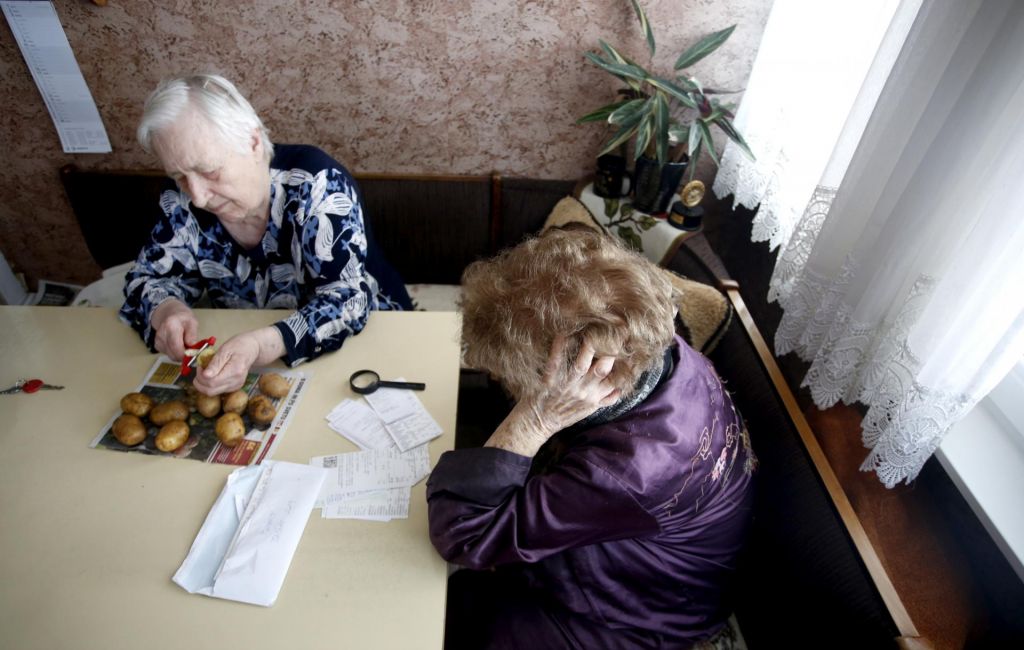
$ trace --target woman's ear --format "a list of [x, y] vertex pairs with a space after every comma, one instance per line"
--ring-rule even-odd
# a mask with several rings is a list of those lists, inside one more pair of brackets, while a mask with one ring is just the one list
[[259, 128], [254, 127], [250, 137], [250, 144], [251, 150], [257, 159], [262, 160], [265, 156], [263, 141]]

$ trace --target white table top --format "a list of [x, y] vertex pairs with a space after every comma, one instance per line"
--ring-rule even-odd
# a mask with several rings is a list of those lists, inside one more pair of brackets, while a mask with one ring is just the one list
[[[118, 408], [119, 397], [137, 387], [156, 358], [110, 308], [0, 307], [0, 385], [9, 386], [17, 379], [37, 377], [66, 390], [0, 396], [0, 648], [304, 648], [438, 648], [442, 647], [447, 567], [428, 541], [424, 481], [413, 489], [409, 519], [384, 523], [350, 520], [323, 520], [314, 509], [275, 606], [266, 608], [190, 594], [170, 582], [233, 467], [87, 447]], [[356, 369], [373, 368], [382, 375], [426, 382], [427, 390], [418, 395], [445, 433], [429, 445], [432, 462], [454, 444], [459, 364], [458, 315], [434, 312], [373, 312], [363, 333], [346, 341], [341, 350], [296, 368], [312, 372], [312, 379], [273, 459], [305, 463], [313, 456], [356, 450], [355, 446], [329, 429], [323, 416], [350, 393], [346, 379]], [[284, 312], [199, 310], [200, 334], [226, 340], [231, 334], [278, 320]]]

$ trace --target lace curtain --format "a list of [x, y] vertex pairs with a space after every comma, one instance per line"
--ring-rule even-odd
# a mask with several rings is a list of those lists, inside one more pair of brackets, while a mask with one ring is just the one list
[[768, 241], [771, 250], [788, 241], [816, 186], [822, 183], [827, 164], [833, 170], [828, 176], [841, 178], [879, 92], [905, 37], [920, 0], [866, 0], [862, 2], [807, 2], [803, 0], [776, 0], [772, 7], [750, 77], [734, 122], [757, 157], [753, 162], [731, 144], [724, 151], [712, 191], [719, 197], [733, 194], [735, 204], [758, 209], [753, 225], [752, 241]]
[[804, 381], [819, 408], [857, 400], [869, 406], [863, 425], [863, 439], [870, 452], [861, 469], [875, 472], [887, 487], [914, 479], [950, 427], [1003, 378], [1024, 353], [1024, 137], [1024, 3], [1013, 0], [926, 0], [921, 6], [863, 128], [850, 118], [837, 141], [856, 141], [853, 156], [831, 161], [782, 249], [771, 281], [770, 298], [777, 299], [785, 312], [774, 342], [777, 354], [793, 351], [812, 363]]

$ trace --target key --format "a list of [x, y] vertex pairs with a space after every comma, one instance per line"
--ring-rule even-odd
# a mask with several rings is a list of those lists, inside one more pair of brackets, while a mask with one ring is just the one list
[[20, 392], [30, 393], [34, 393], [40, 390], [60, 390], [64, 388], [63, 386], [50, 385], [38, 379], [34, 379], [26, 380], [22, 379], [17, 381], [15, 385], [7, 389], [0, 391], [0, 395], [7, 394], [12, 394]]
[[27, 381], [22, 385], [21, 390], [26, 393], [34, 393], [40, 390], [63, 390], [63, 386], [50, 385], [38, 379], [32, 379]]

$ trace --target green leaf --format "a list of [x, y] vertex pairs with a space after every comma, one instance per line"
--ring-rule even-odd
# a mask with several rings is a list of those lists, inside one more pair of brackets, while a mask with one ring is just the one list
[[698, 120], [695, 119], [691, 124], [689, 128], [688, 141], [688, 145], [687, 150], [692, 159], [695, 152], [699, 151], [702, 137], [702, 132], [697, 125]]
[[[693, 180], [702, 147], [699, 141], [697, 147], [697, 148], [691, 150], [688, 164], [689, 170], [689, 180]], [[692, 133], [695, 129], [691, 129]]]
[[650, 84], [674, 97], [686, 106], [690, 108], [696, 108], [697, 104], [687, 91], [670, 81], [656, 77], [649, 76], [644, 79]]
[[635, 12], [639, 20], [647, 42], [651, 56], [654, 57], [656, 48], [654, 35], [650, 24], [644, 11], [637, 1], [638, 0], [631, 0]]
[[644, 231], [648, 231], [657, 225], [658, 221], [654, 218], [648, 215], [645, 215], [639, 219], [639, 225]]
[[631, 228], [624, 226], [619, 226], [617, 229], [618, 236], [629, 246], [638, 252], [643, 252], [642, 240], [638, 234]]
[[674, 124], [670, 126], [668, 131], [670, 138], [674, 139], [677, 144], [680, 144], [688, 142], [689, 132], [689, 128], [683, 125], [678, 124]]
[[644, 81], [647, 75], [643, 69], [635, 65], [615, 63], [606, 61], [599, 56], [591, 52], [588, 52], [583, 55], [591, 61], [603, 69], [620, 78], [630, 84], [630, 79], [638, 81]]
[[644, 154], [651, 139], [654, 126], [654, 115], [648, 110], [639, 126], [637, 134], [637, 140], [635, 148], [635, 160]]
[[618, 210], [620, 201], [616, 198], [606, 198], [604, 201], [604, 213], [606, 217], [611, 218], [615, 215]]
[[628, 122], [638, 112], [643, 110], [648, 101], [643, 99], [635, 99], [626, 102], [612, 113], [608, 115], [608, 122], [617, 125], [622, 125]]
[[669, 135], [668, 131], [669, 119], [669, 109], [667, 100], [664, 93], [658, 92], [655, 97], [654, 124], [654, 134], [656, 146], [656, 153], [659, 163], [663, 164], [667, 161], [668, 155], [668, 143]]
[[630, 203], [626, 203], [621, 206], [621, 216], [629, 220], [636, 209]]
[[[608, 56], [610, 61], [614, 62], [621, 65], [631, 65], [642, 70], [642, 68], [633, 61], [623, 55], [612, 46], [600, 38], [599, 41], [601, 47]], [[624, 80], [630, 86], [633, 91], [640, 91], [640, 82], [625, 77]]]
[[598, 155], [603, 155], [612, 152], [634, 135], [638, 127], [634, 124], [627, 126], [623, 126], [608, 142]]
[[688, 67], [699, 61], [710, 54], [727, 40], [734, 30], [737, 25], [734, 25], [723, 30], [706, 35], [698, 42], [682, 53], [673, 68], [677, 70]]
[[706, 123], [702, 120], [698, 121], [698, 122], [702, 135], [702, 139], [708, 152], [717, 167], [719, 165], [719, 161], [710, 131]]
[[744, 92], [745, 89], [734, 90], [714, 88], [704, 87], [703, 90], [704, 94], [720, 94], [734, 94]]
[[608, 119], [609, 115], [619, 108], [629, 103], [629, 100], [624, 100], [600, 108], [576, 120], [576, 124], [580, 124], [599, 121], [605, 121]]
[[738, 145], [741, 149], [752, 161], [756, 159], [742, 135], [737, 131], [732, 123], [728, 118], [723, 116], [715, 120], [715, 124], [733, 141]]

